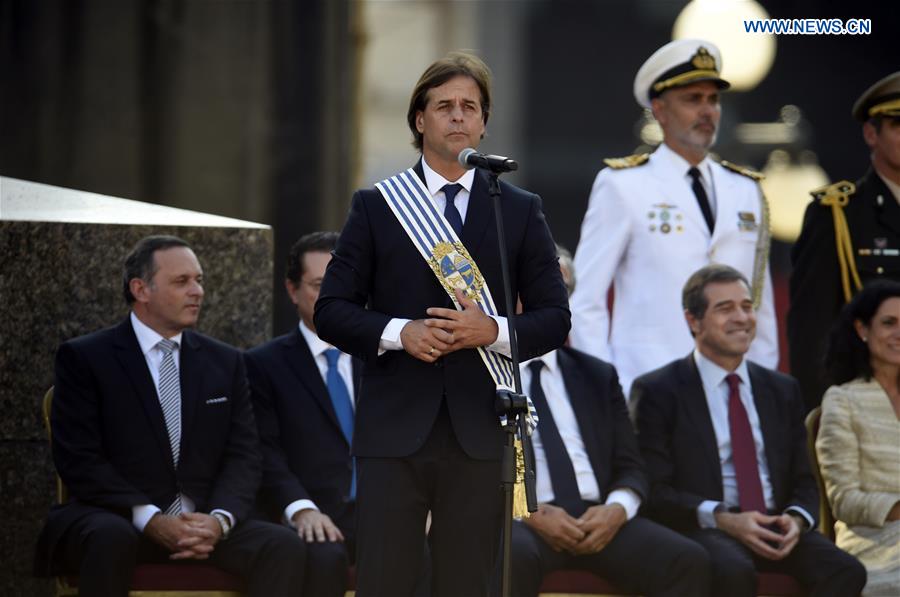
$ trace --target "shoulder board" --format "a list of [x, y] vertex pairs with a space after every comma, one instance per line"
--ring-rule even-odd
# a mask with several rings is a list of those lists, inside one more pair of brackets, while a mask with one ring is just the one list
[[624, 169], [639, 166], [647, 162], [650, 156], [648, 152], [641, 154], [636, 154], [620, 158], [607, 158], [603, 160], [606, 165], [613, 169]]
[[720, 165], [734, 172], [750, 178], [756, 181], [762, 181], [766, 176], [757, 171], [734, 164], [726, 160], [720, 160]]
[[846, 180], [842, 180], [810, 191], [814, 199], [822, 205], [828, 206], [836, 204], [842, 207], [848, 203], [849, 199], [856, 191], [856, 185], [852, 182]]

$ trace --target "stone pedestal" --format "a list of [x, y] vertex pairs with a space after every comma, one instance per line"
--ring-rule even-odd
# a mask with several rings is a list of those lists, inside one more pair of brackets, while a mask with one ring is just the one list
[[51, 595], [51, 582], [30, 577], [34, 544], [46, 514], [55, 497], [55, 475], [41, 418], [40, 400], [53, 382], [53, 361], [57, 346], [67, 339], [116, 324], [129, 312], [122, 296], [122, 266], [125, 256], [139, 239], [150, 234], [173, 234], [191, 243], [204, 271], [204, 302], [198, 330], [241, 348], [250, 348], [271, 337], [273, 236], [270, 226], [0, 177], [0, 406], [0, 519], [4, 527], [0, 540], [0, 593], [4, 595]]

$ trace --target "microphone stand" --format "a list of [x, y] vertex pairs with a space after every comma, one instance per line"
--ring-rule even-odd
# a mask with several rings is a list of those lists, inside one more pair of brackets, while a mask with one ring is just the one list
[[517, 430], [521, 437], [525, 471], [524, 479], [527, 510], [534, 513], [537, 509], [534, 471], [530, 436], [527, 432], [526, 417], [528, 413], [527, 399], [522, 390], [515, 322], [516, 316], [511, 287], [505, 234], [500, 202], [501, 191], [497, 172], [486, 170], [497, 226], [498, 241], [513, 369], [515, 392], [498, 389], [495, 404], [496, 413], [506, 415], [506, 424], [504, 428], [506, 435], [502, 458], [501, 480], [504, 497], [504, 519], [502, 539], [501, 597], [509, 597], [511, 592], [511, 541], [513, 514], [513, 500], [516, 475], [515, 440]]

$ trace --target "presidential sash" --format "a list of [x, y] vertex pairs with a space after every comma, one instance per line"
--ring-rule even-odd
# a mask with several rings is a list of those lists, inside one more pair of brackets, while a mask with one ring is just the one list
[[[449, 223], [436, 207], [427, 188], [412, 168], [375, 184], [393, 213], [458, 310], [462, 310], [453, 290], [458, 289], [468, 298], [472, 300], [488, 315], [497, 316], [497, 310], [490, 291], [477, 265]], [[515, 391], [512, 360], [503, 355], [480, 346], [477, 350], [483, 363], [498, 389]], [[529, 398], [528, 430], [532, 431], [537, 425], [537, 414]], [[500, 416], [501, 426], [506, 424], [505, 416]]]

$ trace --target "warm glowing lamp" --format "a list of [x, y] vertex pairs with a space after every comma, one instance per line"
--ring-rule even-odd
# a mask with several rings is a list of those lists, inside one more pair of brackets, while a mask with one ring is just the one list
[[673, 30], [673, 39], [696, 38], [708, 40], [719, 47], [722, 57], [722, 78], [730, 82], [734, 91], [746, 91], [754, 88], [768, 73], [774, 61], [776, 49], [775, 37], [771, 34], [749, 33], [745, 31], [744, 21], [768, 19], [769, 15], [761, 5], [754, 0], [691, 0], [676, 19]]

